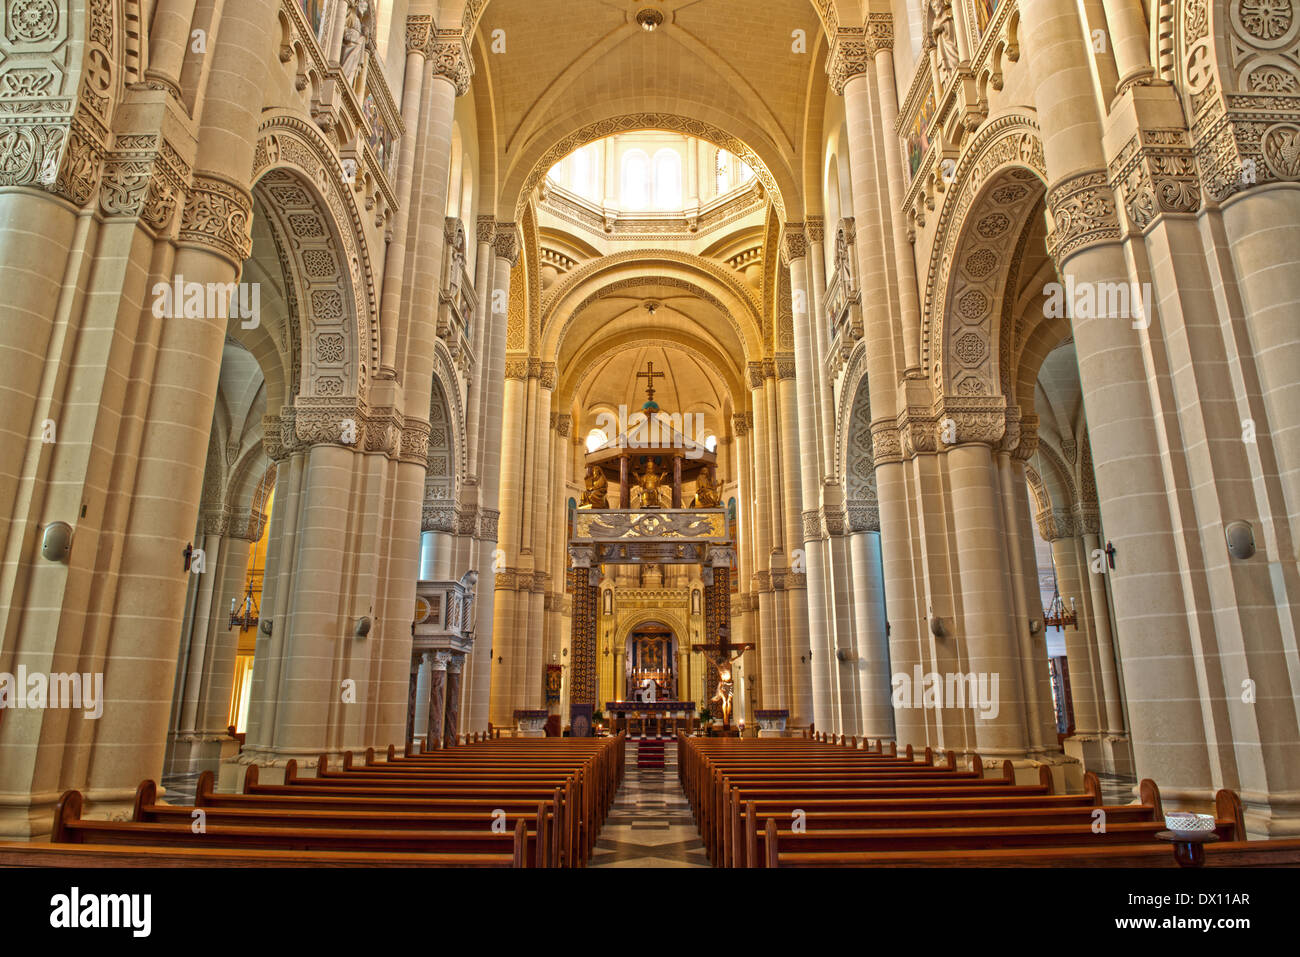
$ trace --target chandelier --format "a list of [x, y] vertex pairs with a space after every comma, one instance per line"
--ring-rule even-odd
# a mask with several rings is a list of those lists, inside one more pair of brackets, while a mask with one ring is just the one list
[[231, 609], [228, 627], [232, 629], [238, 627], [242, 633], [257, 626], [260, 613], [254, 594], [253, 582], [256, 571], [255, 567], [256, 547], [254, 547], [254, 568], [250, 569], [242, 602], [235, 598], [231, 599]]
[[1045, 611], [1044, 620], [1045, 627], [1055, 627], [1061, 632], [1066, 625], [1077, 630], [1077, 613], [1073, 598], [1071, 599], [1069, 611], [1067, 613], [1063, 600], [1059, 594], [1059, 590], [1055, 572], [1053, 572], [1054, 588], [1053, 598]]

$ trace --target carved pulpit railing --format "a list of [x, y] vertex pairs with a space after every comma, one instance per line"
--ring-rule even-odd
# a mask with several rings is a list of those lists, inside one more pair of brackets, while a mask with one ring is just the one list
[[453, 744], [459, 731], [461, 680], [464, 663], [474, 644], [475, 606], [477, 574], [470, 571], [458, 581], [418, 581], [414, 619], [407, 734], [407, 746], [420, 739], [427, 751]]

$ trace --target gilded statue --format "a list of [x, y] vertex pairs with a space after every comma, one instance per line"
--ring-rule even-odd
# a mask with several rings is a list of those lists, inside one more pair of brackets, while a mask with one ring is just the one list
[[581, 508], [608, 509], [608, 482], [603, 469], [597, 466], [588, 466], [586, 481], [586, 487], [582, 497]]
[[667, 470], [659, 471], [653, 459], [648, 459], [645, 469], [637, 478], [637, 487], [633, 489], [633, 499], [632, 504], [634, 508], [654, 508], [669, 507], [671, 503], [671, 488], [666, 484]]
[[691, 508], [715, 508], [720, 506], [721, 500], [720, 492], [717, 486], [712, 467], [702, 469], [697, 480], [697, 489], [691, 504]]

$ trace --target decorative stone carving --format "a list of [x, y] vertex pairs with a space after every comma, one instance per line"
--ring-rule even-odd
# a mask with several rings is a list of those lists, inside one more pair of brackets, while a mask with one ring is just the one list
[[228, 259], [233, 266], [239, 267], [251, 253], [252, 197], [244, 188], [221, 176], [196, 173], [193, 177], [182, 218], [179, 240], [183, 243], [193, 243], [213, 249]]
[[1129, 219], [1138, 230], [1145, 229], [1159, 214], [1167, 212], [1196, 212], [1200, 207], [1200, 189], [1194, 154], [1185, 131], [1178, 129], [1149, 129], [1140, 131], [1125, 146], [1109, 166], [1111, 186], [1122, 202]]
[[876, 52], [875, 47], [868, 44], [865, 31], [859, 29], [842, 29], [834, 38], [827, 58], [826, 71], [830, 79], [830, 86], [833, 93], [838, 96], [842, 96], [847, 83], [857, 77], [866, 75], [871, 68], [871, 64]]
[[406, 21], [406, 48], [408, 53], [418, 53], [428, 56], [428, 49], [433, 33], [433, 17], [426, 15], [409, 15]]
[[1114, 198], [1105, 174], [1097, 170], [1074, 175], [1059, 183], [1048, 192], [1048, 205], [1053, 227], [1048, 236], [1047, 242], [1049, 253], [1059, 268], [1074, 252], [1095, 245], [1116, 241], [1121, 234]]
[[511, 223], [497, 223], [493, 240], [495, 254], [499, 258], [506, 260], [510, 265], [512, 269], [517, 265], [522, 247], [521, 237], [517, 224]]
[[805, 258], [807, 254], [807, 237], [805, 236], [803, 223], [787, 223], [782, 240], [781, 256], [784, 264], [789, 265], [795, 260]]
[[827, 537], [823, 524], [821, 512], [817, 510], [802, 511], [803, 539], [805, 543], [822, 540]]
[[428, 46], [428, 55], [433, 64], [433, 75], [443, 77], [452, 83], [458, 97], [468, 92], [473, 70], [472, 58], [460, 32], [438, 30]]

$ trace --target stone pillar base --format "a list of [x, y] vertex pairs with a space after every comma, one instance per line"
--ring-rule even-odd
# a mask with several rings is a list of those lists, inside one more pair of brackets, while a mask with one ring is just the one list
[[1103, 735], [1103, 754], [1107, 773], [1126, 778], [1135, 776], [1135, 765], [1131, 742], [1127, 735], [1122, 734], [1114, 735]]
[[760, 728], [757, 735], [759, 739], [768, 738], [784, 738], [792, 736], [789, 731], [777, 729], [766, 729]]
[[1109, 773], [1106, 750], [1101, 733], [1077, 733], [1063, 740], [1063, 747], [1066, 754], [1081, 763], [1086, 770], [1102, 773]]

